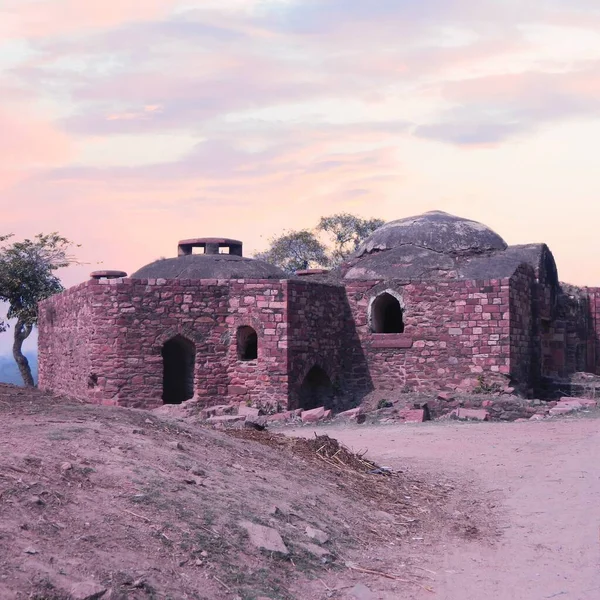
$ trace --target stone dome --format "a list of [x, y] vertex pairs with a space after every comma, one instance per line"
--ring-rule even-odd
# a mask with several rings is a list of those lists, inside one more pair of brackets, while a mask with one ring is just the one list
[[362, 243], [355, 255], [359, 257], [373, 252], [389, 250], [408, 245], [427, 250], [453, 255], [460, 255], [505, 250], [508, 246], [501, 237], [488, 227], [478, 222], [459, 217], [440, 211], [431, 211], [418, 216], [392, 221], [381, 226]]
[[439, 211], [433, 211], [421, 215], [390, 222], [379, 228], [364, 241], [357, 250], [341, 267], [341, 273], [345, 279], [389, 279], [458, 278], [465, 277], [464, 266], [476, 258], [485, 259], [507, 250], [507, 244], [501, 237], [488, 227], [480, 223]]
[[[195, 239], [179, 241], [177, 258], [160, 259], [144, 266], [130, 276], [133, 278], [142, 279], [283, 279], [288, 277], [285, 272], [275, 266], [260, 260], [251, 259], [242, 256], [242, 242], [224, 238], [199, 238]], [[204, 253], [192, 254], [192, 248], [204, 248]], [[220, 248], [227, 248], [229, 253], [221, 253]]]

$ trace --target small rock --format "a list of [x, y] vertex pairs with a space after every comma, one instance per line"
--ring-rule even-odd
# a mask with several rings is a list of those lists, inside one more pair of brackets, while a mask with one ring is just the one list
[[303, 411], [301, 416], [302, 422], [307, 423], [311, 423], [320, 421], [325, 418], [325, 411], [324, 407], [319, 407], [314, 409], [310, 410]]
[[260, 409], [243, 405], [240, 405], [239, 409], [238, 410], [238, 415], [248, 417], [259, 417], [261, 413]]
[[339, 418], [355, 420], [361, 412], [361, 407], [358, 407], [338, 413], [337, 416]]
[[473, 409], [459, 408], [456, 412], [457, 418], [463, 420], [469, 420], [488, 421], [490, 417], [489, 413], [485, 410], [481, 409]]
[[149, 419], [145, 419], [144, 423], [145, 422], [147, 424], [153, 424], [153, 421]]
[[35, 495], [30, 498], [30, 503], [36, 505], [41, 506], [45, 505], [45, 501], [39, 496], [38, 496]]
[[312, 526], [308, 525], [305, 530], [308, 537], [322, 544], [323, 544], [329, 541], [329, 535], [321, 530], [312, 527]]
[[191, 472], [193, 475], [202, 477], [206, 476], [206, 472], [203, 469], [196, 465], [197, 466], [195, 466], [191, 468]]
[[399, 418], [404, 420], [405, 423], [420, 423], [426, 420], [425, 409], [411, 409], [409, 410], [403, 410], [399, 412]]
[[188, 477], [183, 479], [186, 484], [194, 485], [197, 483], [195, 479]]
[[303, 543], [299, 542], [301, 543], [297, 543], [297, 546], [305, 550], [310, 554], [318, 558], [321, 558], [329, 556], [329, 551], [315, 544], [309, 543]]
[[89, 581], [90, 582], [82, 582], [72, 585], [70, 592], [70, 598], [73, 600], [99, 600], [106, 592], [108, 590], [97, 583]]
[[202, 557], [207, 558], [208, 556], [208, 552], [204, 550], [200, 553]]
[[207, 418], [206, 422], [210, 424], [231, 424], [244, 421], [246, 417], [239, 415], [217, 415], [219, 416], [214, 416]]
[[535, 414], [531, 416], [529, 420], [532, 421], [536, 421], [545, 419], [544, 415], [540, 414]]
[[23, 552], [30, 555], [34, 555], [38, 554], [38, 551], [31, 547], [26, 547]]
[[69, 462], [65, 462], [61, 464], [61, 471], [65, 472], [66, 471], [71, 470], [73, 469], [73, 465]]
[[239, 523], [239, 526], [246, 530], [249, 536], [251, 543], [258, 548], [273, 552], [279, 553], [283, 555], [288, 555], [289, 552], [280, 535], [275, 529], [263, 526], [247, 521], [243, 521]]
[[349, 592], [349, 598], [355, 600], [377, 600], [377, 595], [371, 591], [368, 587], [361, 583], [359, 583], [352, 588]]
[[182, 451], [184, 450], [184, 447], [182, 443], [178, 441], [171, 441], [167, 443], [167, 446], [174, 449]]
[[247, 416], [244, 422], [244, 427], [250, 429], [254, 429], [259, 431], [263, 431], [267, 426], [267, 417], [263, 416]]
[[553, 416], [571, 413], [576, 411], [577, 409], [576, 407], [572, 406], [563, 406], [557, 405], [549, 410], [549, 415]]

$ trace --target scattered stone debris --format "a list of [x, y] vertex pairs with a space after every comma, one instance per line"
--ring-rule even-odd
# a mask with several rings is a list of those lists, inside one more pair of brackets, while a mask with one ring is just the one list
[[74, 584], [71, 588], [70, 595], [71, 600], [98, 600], [106, 594], [107, 590], [106, 588], [94, 582], [88, 581]]
[[490, 420], [490, 415], [487, 410], [481, 409], [474, 409], [458, 408], [454, 413], [455, 418], [461, 420], [467, 420], [486, 421]]
[[272, 552], [276, 552], [283, 555], [289, 554], [289, 551], [277, 530], [247, 521], [243, 521], [238, 524], [247, 532], [252, 544], [258, 548]]
[[326, 544], [329, 540], [329, 535], [323, 531], [319, 529], [313, 527], [308, 524], [305, 531], [307, 536], [311, 539], [316, 541], [320, 544]]

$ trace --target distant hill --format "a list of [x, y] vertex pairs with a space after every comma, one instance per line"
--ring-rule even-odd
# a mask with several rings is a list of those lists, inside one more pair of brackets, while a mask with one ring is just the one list
[[[13, 355], [2, 355], [0, 358], [0, 383], [9, 383], [17, 385], [23, 385], [23, 382], [16, 364], [12, 356]], [[26, 355], [30, 363], [34, 379], [37, 383], [37, 353], [33, 352], [28, 352]]]

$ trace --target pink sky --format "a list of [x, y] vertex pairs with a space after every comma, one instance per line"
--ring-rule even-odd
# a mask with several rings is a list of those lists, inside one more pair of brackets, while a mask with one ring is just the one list
[[285, 230], [312, 227], [320, 216], [342, 211], [389, 220], [438, 209], [485, 222], [511, 243], [546, 242], [554, 252], [562, 281], [600, 286], [598, 223], [600, 219], [600, 5], [590, 0], [531, 0], [525, 4], [518, 0], [230, 0], [4, 0], [0, 5], [0, 187], [4, 232], [24, 236], [56, 230], [81, 244], [80, 257], [87, 264], [64, 273], [68, 286], [82, 280], [96, 267], [131, 271], [159, 257], [174, 255], [179, 238], [223, 235], [244, 240], [246, 254], [263, 249], [271, 237]]

